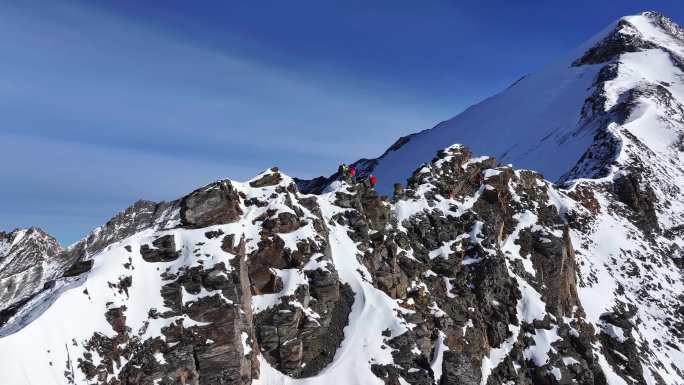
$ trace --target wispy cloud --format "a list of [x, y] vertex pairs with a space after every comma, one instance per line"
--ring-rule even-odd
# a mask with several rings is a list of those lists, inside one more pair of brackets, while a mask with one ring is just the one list
[[332, 171], [339, 161], [378, 154], [399, 134], [425, 128], [444, 112], [384, 93], [357, 79], [337, 78], [331, 73], [327, 80], [308, 77], [304, 68], [300, 71], [275, 67], [243, 56], [206, 47], [98, 10], [72, 4], [49, 4], [39, 10], [6, 5], [0, 8], [0, 41], [3, 47], [0, 76], [0, 164], [12, 166], [0, 169], [0, 228], [38, 225], [70, 242], [136, 199], [170, 199], [211, 180], [223, 177], [242, 179], [276, 163], [295, 176], [312, 176]]

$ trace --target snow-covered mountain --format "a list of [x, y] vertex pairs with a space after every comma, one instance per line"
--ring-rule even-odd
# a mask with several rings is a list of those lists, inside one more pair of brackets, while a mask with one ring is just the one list
[[[363, 159], [357, 162], [363, 175], [374, 174], [379, 178], [378, 190], [389, 195], [395, 183], [404, 183], [418, 165], [430, 161], [435, 152], [455, 143], [465, 144], [476, 153], [490, 154], [503, 163], [510, 163], [516, 167], [538, 170], [549, 180], [558, 181], [575, 165], [600, 132], [612, 121], [622, 124], [619, 112], [614, 110], [630, 90], [661, 86], [675, 99], [682, 100], [684, 83], [680, 77], [684, 63], [684, 34], [678, 26], [663, 16], [654, 12], [645, 13], [620, 19], [568, 54], [540, 71], [523, 77], [502, 92], [470, 107], [455, 117], [427, 130], [401, 138], [377, 159]], [[631, 130], [643, 140], [647, 134], [665, 146], [674, 141], [667, 132], [649, 134], [651, 129], [638, 129], [646, 121], [655, 117], [657, 112], [644, 106], [643, 116], [631, 116]], [[319, 191], [324, 183], [300, 184], [304, 190]], [[608, 116], [608, 112], [616, 112], [618, 116]]]
[[13, 311], [56, 278], [60, 276], [62, 272], [58, 267], [62, 264], [56, 256], [62, 252], [62, 248], [54, 238], [37, 228], [18, 229], [8, 233], [0, 232], [0, 326], [14, 313]]
[[[363, 173], [376, 173], [387, 192], [394, 181], [407, 181], [388, 198], [349, 178], [296, 181], [274, 168], [246, 182], [219, 180], [172, 202], [138, 202], [64, 251], [46, 235], [27, 238], [22, 231], [0, 236], [0, 280], [8, 267], [42, 265], [37, 283], [17, 291], [15, 283], [0, 284], [0, 372], [3, 384], [212, 384], [490, 384], [684, 384], [684, 158], [684, 60], [684, 31], [659, 14], [646, 13], [619, 20], [563, 61], [517, 82], [509, 89], [433, 129], [402, 139], [379, 159], [360, 162]], [[457, 143], [464, 142], [480, 153], [495, 153], [508, 163], [541, 169], [551, 182], [538, 173], [505, 165]], [[28, 247], [17, 247], [22, 239], [33, 239]]]

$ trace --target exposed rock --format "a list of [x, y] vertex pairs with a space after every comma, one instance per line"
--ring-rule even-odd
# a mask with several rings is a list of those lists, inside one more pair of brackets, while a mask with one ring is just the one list
[[[57, 240], [40, 229], [35, 228], [18, 229], [8, 233], [0, 232], [0, 311], [7, 315], [16, 311], [19, 307], [45, 288], [48, 283], [59, 275], [61, 269], [67, 269], [69, 261], [60, 254], [64, 251]], [[54, 269], [46, 268], [54, 265]], [[0, 325], [4, 322], [0, 321]]]
[[[572, 77], [593, 76], [576, 127], [562, 137], [552, 134], [528, 146], [546, 146], [547, 140], [572, 141], [574, 136], [594, 140], [560, 185], [548, 182], [537, 172], [501, 165], [492, 157], [475, 157], [467, 147], [452, 144], [413, 172], [405, 186], [397, 185], [392, 201], [357, 180], [335, 176], [297, 183], [274, 168], [247, 182], [217, 181], [171, 203], [138, 202], [64, 252], [45, 236], [20, 251], [15, 250], [17, 235], [0, 234], [0, 282], [0, 352], [20, 346], [32, 356], [18, 355], [1, 366], [4, 381], [20, 383], [30, 368], [58, 382], [106, 385], [141, 384], [247, 385], [258, 379], [286, 383], [290, 377], [341, 383], [368, 383], [373, 375], [386, 384], [556, 385], [561, 384], [602, 385], [610, 383], [676, 385], [683, 381], [682, 359], [684, 318], [682, 269], [684, 224], [681, 157], [684, 108], [677, 98], [676, 78], [653, 82], [652, 73], [626, 84], [624, 55], [646, 53], [668, 57], [677, 77], [684, 61], [676, 54], [684, 48], [684, 32], [660, 14], [647, 13], [642, 20], [666, 34], [654, 40], [626, 19], [574, 63]], [[383, 157], [421, 143], [418, 134], [399, 139]], [[359, 180], [365, 180], [379, 160], [358, 161]], [[673, 141], [660, 146], [640, 129], [654, 129]], [[643, 115], [653, 116], [660, 126], [629, 127]], [[65, 305], [76, 306], [87, 318], [58, 311]], [[317, 196], [301, 194], [296, 185], [308, 192], [330, 191]]]
[[626, 52], [633, 52], [647, 49], [658, 48], [655, 44], [647, 40], [644, 40], [641, 34], [632, 24], [625, 20], [620, 20], [615, 27], [614, 31], [596, 45], [590, 49], [579, 59], [572, 64], [576, 66], [590, 64], [597, 64], [609, 61]]
[[264, 174], [264, 175], [257, 179], [252, 181], [249, 183], [251, 187], [257, 188], [261, 187], [278, 185], [282, 181], [282, 177], [277, 168], [275, 167], [270, 169], [271, 173]]
[[625, 204], [632, 210], [635, 220], [644, 231], [649, 234], [659, 231], [658, 219], [655, 211], [655, 207], [654, 203], [656, 200], [655, 194], [645, 181], [641, 180], [638, 174], [630, 173], [616, 179], [613, 184], [613, 191], [621, 202]]
[[140, 249], [140, 253], [145, 261], [150, 262], [169, 262], [177, 259], [180, 255], [180, 251], [177, 251], [173, 235], [165, 235], [152, 241], [152, 248], [148, 245], [142, 245]]
[[240, 206], [240, 197], [229, 181], [220, 181], [197, 190], [182, 199], [180, 213], [182, 222], [184, 226], [194, 228], [200, 228], [218, 224], [231, 223], [236, 221], [242, 213]]
[[82, 261], [78, 261], [73, 265], [69, 269], [63, 273], [63, 277], [71, 277], [78, 276], [82, 274], [91, 270], [94, 262], [93, 260], [86, 260]]

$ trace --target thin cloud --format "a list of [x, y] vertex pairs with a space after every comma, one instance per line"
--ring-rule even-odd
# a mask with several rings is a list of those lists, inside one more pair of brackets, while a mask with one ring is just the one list
[[0, 39], [5, 53], [0, 65], [0, 163], [13, 165], [0, 172], [4, 187], [0, 193], [0, 228], [38, 225], [70, 242], [137, 199], [168, 200], [218, 178], [246, 179], [268, 166], [277, 165], [293, 176], [310, 177], [331, 172], [339, 162], [377, 154], [400, 134], [430, 125], [435, 108], [418, 108], [417, 104], [395, 104], [398, 98], [377, 93], [360, 80], [327, 76], [328, 81], [309, 77], [303, 72], [275, 67], [232, 53], [219, 51], [85, 6], [49, 4], [39, 10], [10, 5], [0, 5]]

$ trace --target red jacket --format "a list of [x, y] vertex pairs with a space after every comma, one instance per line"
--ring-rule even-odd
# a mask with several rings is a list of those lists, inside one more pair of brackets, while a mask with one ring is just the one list
[[375, 186], [377, 183], [377, 177], [373, 175], [372, 174], [369, 178], [371, 186]]
[[355, 177], [356, 175], [356, 168], [354, 166], [350, 166], [349, 168], [349, 172], [350, 176]]

